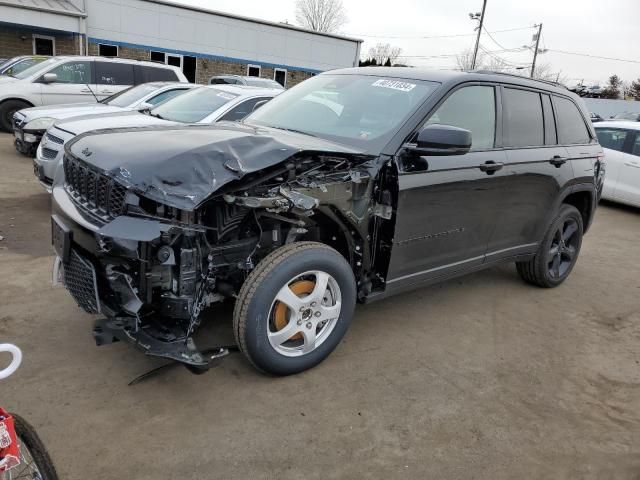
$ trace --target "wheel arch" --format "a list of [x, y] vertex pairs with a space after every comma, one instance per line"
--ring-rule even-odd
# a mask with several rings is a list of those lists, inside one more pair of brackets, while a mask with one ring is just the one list
[[595, 209], [595, 202], [596, 196], [593, 185], [577, 185], [565, 192], [565, 193], [561, 199], [561, 204], [566, 204], [574, 206], [581, 214], [583, 221], [584, 232], [586, 233], [591, 224]]
[[36, 105], [28, 99], [24, 97], [18, 97], [12, 96], [10, 97], [6, 97], [1, 99], [0, 102], [0, 107], [4, 104], [9, 101], [18, 101], [23, 102], [29, 105], [29, 107], [33, 107]]

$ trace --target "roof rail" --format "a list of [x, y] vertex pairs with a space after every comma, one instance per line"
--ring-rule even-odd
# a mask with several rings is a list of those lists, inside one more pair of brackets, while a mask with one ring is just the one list
[[561, 83], [548, 80], [541, 79], [537, 79], [515, 74], [489, 70], [485, 69], [478, 70], [466, 70], [470, 73], [487, 74], [492, 74], [505, 76], [533, 81], [540, 82], [550, 85], [562, 88], [567, 89], [567, 87]]

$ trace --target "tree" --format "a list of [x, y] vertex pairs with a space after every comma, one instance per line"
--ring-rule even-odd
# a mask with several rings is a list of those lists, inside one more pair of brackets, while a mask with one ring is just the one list
[[[456, 63], [458, 70], [464, 71], [472, 69], [473, 59], [473, 49], [467, 49], [460, 54], [456, 56]], [[479, 51], [477, 56], [475, 69], [481, 69], [484, 62], [484, 55]]]
[[296, 20], [303, 27], [319, 32], [330, 33], [338, 31], [347, 21], [346, 11], [341, 0], [296, 0], [296, 10], [295, 14]]
[[533, 77], [535, 79], [551, 81], [565, 85], [568, 81], [567, 77], [564, 74], [563, 76], [561, 71], [556, 72], [552, 70], [551, 64], [547, 63], [540, 63], [535, 66]]
[[384, 44], [383, 43], [379, 43], [374, 46], [376, 47], [371, 47], [369, 51], [369, 57], [376, 61], [376, 64], [380, 65], [384, 65], [388, 61], [392, 66], [403, 51], [400, 47], [395, 47], [388, 43]]
[[604, 90], [601, 95], [601, 99], [602, 98], [616, 99], [620, 97], [620, 91], [622, 84], [621, 79], [615, 74], [609, 77], [609, 78], [607, 87]]
[[628, 95], [634, 99], [635, 100], [640, 101], [640, 77], [638, 80], [632, 81], [630, 86], [628, 90]]

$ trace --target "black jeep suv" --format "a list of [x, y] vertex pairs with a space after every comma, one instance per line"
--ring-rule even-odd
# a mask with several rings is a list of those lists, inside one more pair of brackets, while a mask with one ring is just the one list
[[240, 123], [95, 131], [78, 137], [66, 147], [64, 166], [54, 184], [52, 225], [57, 275], [84, 311], [103, 314], [93, 329], [97, 344], [128, 340], [149, 354], [174, 359], [201, 371], [225, 351], [204, 355], [192, 338], [198, 326], [216, 315], [201, 315], [202, 310], [228, 299], [235, 302], [233, 326], [239, 348], [258, 369], [275, 374], [293, 374], [316, 365], [329, 355], [347, 331], [357, 301], [365, 302], [505, 262], [515, 262], [522, 279], [540, 287], [556, 287], [568, 277], [577, 260], [583, 236], [593, 217], [604, 175], [602, 151], [580, 98], [557, 85], [489, 72], [435, 72], [401, 68], [344, 69], [315, 76], [280, 95]]

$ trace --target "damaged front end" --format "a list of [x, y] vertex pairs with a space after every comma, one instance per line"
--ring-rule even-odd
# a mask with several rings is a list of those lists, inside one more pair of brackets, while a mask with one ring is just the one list
[[[344, 254], [353, 267], [363, 296], [367, 294], [379, 273], [373, 271], [370, 241], [373, 217], [390, 217], [390, 208], [372, 200], [380, 188], [374, 180], [379, 169], [377, 159], [327, 142], [302, 139], [294, 135], [241, 126], [219, 128], [181, 128], [165, 131], [154, 129], [136, 130], [135, 141], [150, 145], [143, 157], [124, 162], [115, 160], [133, 139], [132, 131], [97, 133], [82, 136], [67, 147], [64, 163], [64, 180], [54, 186], [53, 196], [54, 214], [52, 218], [53, 244], [58, 256], [56, 274], [84, 311], [105, 316], [95, 324], [94, 337], [99, 346], [118, 340], [131, 342], [149, 355], [171, 359], [201, 370], [227, 352], [204, 355], [192, 338], [203, 320], [202, 310], [236, 296], [245, 279], [262, 258], [283, 245], [304, 239], [325, 242]], [[184, 146], [175, 150], [175, 142]]]

